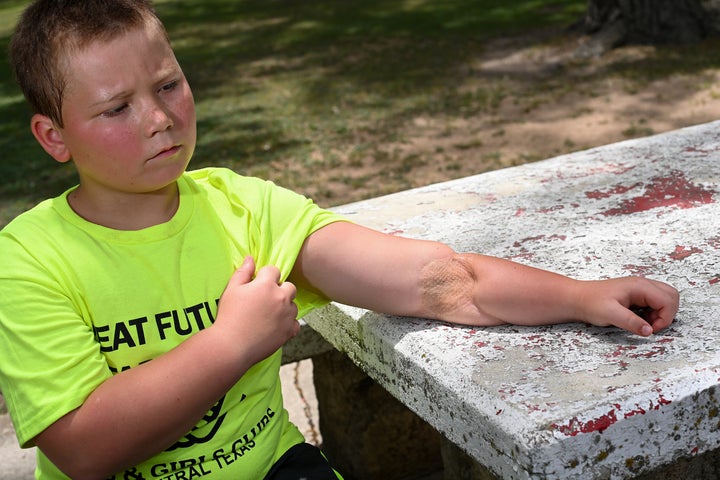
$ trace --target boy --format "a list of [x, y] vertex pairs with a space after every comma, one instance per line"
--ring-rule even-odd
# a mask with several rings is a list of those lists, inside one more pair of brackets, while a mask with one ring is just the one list
[[[439, 243], [389, 236], [349, 223], [292, 192], [218, 168], [186, 172], [196, 141], [193, 97], [162, 25], [147, 0], [36, 0], [22, 16], [11, 44], [11, 57], [20, 85], [34, 110], [30, 130], [47, 153], [58, 162], [74, 162], [80, 185], [16, 218], [0, 234], [0, 382], [22, 446], [39, 446], [37, 478], [166, 478], [315, 478], [337, 478], [321, 454], [306, 444], [283, 410], [279, 383], [280, 347], [300, 329], [296, 319], [329, 299], [382, 312], [481, 326], [528, 322], [538, 324], [578, 321], [622, 328], [645, 337], [669, 325], [678, 309], [678, 291], [663, 283], [639, 278], [581, 281], [479, 254], [460, 254]], [[651, 309], [644, 320], [629, 310], [635, 306]]]

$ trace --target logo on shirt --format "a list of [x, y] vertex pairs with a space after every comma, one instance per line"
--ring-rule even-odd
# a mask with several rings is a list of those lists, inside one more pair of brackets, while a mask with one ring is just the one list
[[[226, 413], [221, 414], [222, 408], [226, 397], [224, 395], [210, 410], [194, 428], [186, 435], [166, 451], [171, 451], [182, 448], [189, 448], [195, 445], [202, 444], [211, 441], [217, 433], [222, 425], [226, 417]], [[240, 401], [245, 400], [246, 396], [244, 393]]]

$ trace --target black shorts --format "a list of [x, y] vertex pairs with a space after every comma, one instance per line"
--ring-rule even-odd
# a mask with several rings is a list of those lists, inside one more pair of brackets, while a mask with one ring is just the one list
[[292, 447], [280, 457], [265, 477], [264, 480], [342, 480], [342, 477], [334, 471], [327, 460], [319, 449], [313, 445], [306, 443], [301, 443]]

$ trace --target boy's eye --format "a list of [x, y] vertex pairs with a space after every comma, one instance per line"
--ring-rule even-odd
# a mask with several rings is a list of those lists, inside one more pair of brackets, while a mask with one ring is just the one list
[[178, 85], [178, 81], [176, 80], [174, 81], [173, 81], [163, 85], [161, 88], [162, 91], [170, 91], [175, 89]]
[[126, 109], [128, 105], [126, 103], [115, 108], [108, 110], [103, 113], [103, 116], [108, 117], [112, 117], [116, 116], [120, 114]]

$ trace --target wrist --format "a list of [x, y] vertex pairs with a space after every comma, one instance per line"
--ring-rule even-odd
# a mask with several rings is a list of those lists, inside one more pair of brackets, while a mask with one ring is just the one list
[[566, 320], [571, 321], [576, 321], [584, 323], [591, 323], [592, 314], [590, 313], [592, 300], [593, 282], [568, 278], [568, 286], [566, 289], [566, 311], [568, 316]]

